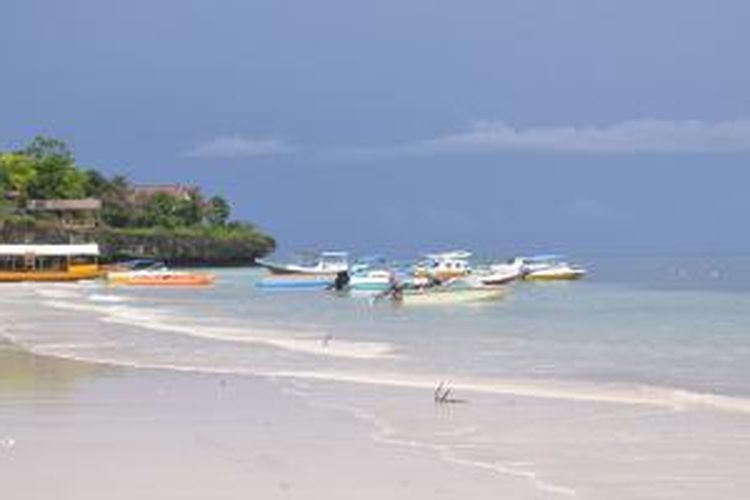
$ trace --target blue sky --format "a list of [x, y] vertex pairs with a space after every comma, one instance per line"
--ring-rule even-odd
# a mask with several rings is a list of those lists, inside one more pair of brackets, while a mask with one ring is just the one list
[[42, 132], [72, 143], [81, 163], [112, 173], [125, 173], [140, 182], [179, 181], [199, 183], [206, 191], [226, 193], [238, 216], [253, 220], [277, 236], [283, 251], [312, 246], [402, 252], [467, 246], [486, 252], [562, 251], [572, 253], [748, 252], [750, 129], [750, 30], [750, 3], [739, 1], [629, 0], [395, 1], [321, 0], [315, 1], [251, 0], [198, 1], [4, 0], [0, 41], [0, 147], [14, 147]]

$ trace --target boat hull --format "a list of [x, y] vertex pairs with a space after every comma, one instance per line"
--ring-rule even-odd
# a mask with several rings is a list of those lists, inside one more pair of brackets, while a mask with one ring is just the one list
[[272, 277], [266, 278], [257, 282], [256, 286], [263, 289], [286, 290], [323, 290], [331, 287], [334, 281], [334, 277], [328, 276], [303, 276], [278, 277]]
[[503, 288], [496, 287], [489, 288], [458, 290], [450, 290], [406, 291], [398, 301], [406, 305], [442, 305], [463, 304], [480, 303], [495, 300], [502, 298], [507, 294], [507, 290]]
[[534, 281], [569, 281], [581, 279], [586, 275], [586, 272], [582, 270], [572, 270], [548, 271], [540, 271], [528, 273], [524, 277], [525, 280]]
[[184, 287], [207, 286], [215, 283], [215, 276], [208, 274], [188, 274], [158, 273], [146, 275], [141, 275], [122, 273], [116, 273], [108, 277], [108, 281], [112, 284], [118, 285], [139, 286], [172, 287]]
[[488, 286], [495, 286], [507, 284], [520, 278], [523, 274], [517, 268], [509, 271], [499, 271], [476, 275], [476, 280], [477, 278], [481, 284]]
[[276, 263], [260, 259], [256, 259], [256, 263], [260, 266], [268, 270], [271, 274], [278, 275], [327, 275], [334, 276], [338, 273], [348, 271], [348, 265], [344, 264], [320, 264], [313, 266], [305, 266], [293, 264], [284, 264]]
[[96, 279], [100, 277], [102, 273], [98, 265], [80, 265], [74, 266], [67, 270], [55, 271], [0, 271], [0, 282], [65, 282]]

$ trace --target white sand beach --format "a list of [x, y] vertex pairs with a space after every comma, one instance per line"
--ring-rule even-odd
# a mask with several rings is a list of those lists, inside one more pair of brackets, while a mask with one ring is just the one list
[[[593, 286], [519, 289], [510, 301], [480, 308], [412, 311], [334, 297], [265, 294], [247, 286], [254, 273], [227, 270], [216, 288], [200, 291], [146, 291], [109, 288], [102, 284], [7, 286], [0, 289], [0, 471], [4, 499], [260, 498], [267, 499], [525, 499], [640, 500], [743, 498], [750, 493], [746, 465], [750, 460], [750, 399], [743, 387], [748, 377], [745, 354], [748, 294], [652, 292]], [[461, 404], [435, 404], [432, 391], [442, 381]], [[704, 324], [711, 337], [691, 333]], [[633, 309], [622, 309], [625, 297]]]

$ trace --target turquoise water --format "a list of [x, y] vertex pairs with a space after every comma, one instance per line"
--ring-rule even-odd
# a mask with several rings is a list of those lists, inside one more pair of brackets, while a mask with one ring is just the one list
[[[13, 321], [3, 325], [5, 337], [37, 353], [115, 364], [269, 377], [318, 405], [340, 409], [375, 426], [374, 439], [432, 450], [446, 459], [538, 482], [540, 497], [619, 498], [738, 498], [750, 494], [743, 471], [750, 455], [750, 258], [590, 258], [591, 276], [579, 282], [515, 283], [506, 299], [481, 304], [422, 307], [397, 306], [363, 296], [343, 296], [332, 293], [266, 291], [253, 286], [264, 274], [256, 269], [219, 270], [216, 287], [190, 290], [136, 289], [92, 283], [76, 285], [13, 285], [0, 290], [4, 310], [13, 310]], [[471, 403], [436, 410], [431, 392], [441, 381], [451, 387], [455, 396]], [[642, 478], [650, 478], [651, 489], [643, 486]], [[601, 477], [592, 482], [592, 469]]]
[[[331, 371], [365, 377], [389, 373], [435, 381], [452, 378], [569, 380], [597, 383], [618, 383], [676, 387], [687, 390], [741, 396], [750, 395], [750, 263], [750, 259], [707, 260], [700, 258], [601, 258], [588, 264], [593, 274], [583, 281], [548, 283], [520, 282], [511, 286], [507, 298], [486, 303], [412, 307], [398, 306], [363, 295], [352, 296], [316, 291], [268, 291], [253, 286], [265, 273], [257, 269], [219, 270], [217, 287], [175, 290], [115, 287], [92, 283], [76, 285], [16, 285], [18, 291], [75, 323], [91, 315], [98, 324], [99, 336], [80, 329], [82, 350], [76, 350], [76, 334], [60, 353], [57, 338], [50, 345], [37, 331], [31, 339], [17, 333], [17, 341], [39, 351], [139, 365], [174, 363], [180, 366], [264, 374], [283, 371]], [[138, 335], [123, 332], [143, 329]]]

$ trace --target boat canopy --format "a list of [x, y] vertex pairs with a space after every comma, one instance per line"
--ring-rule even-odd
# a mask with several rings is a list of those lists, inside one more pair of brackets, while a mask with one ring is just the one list
[[368, 264], [381, 264], [387, 261], [385, 255], [377, 254], [373, 254], [375, 255], [370, 255], [364, 256], [357, 258], [357, 263]]
[[543, 262], [563, 260], [564, 256], [559, 254], [542, 254], [538, 255], [522, 257], [523, 260], [529, 262]]
[[471, 257], [471, 252], [463, 250], [457, 250], [459, 251], [454, 251], [438, 253], [428, 254], [425, 257], [429, 259], [436, 260], [465, 260]]
[[100, 256], [98, 243], [88, 243], [86, 244], [0, 244], [0, 256], [23, 256], [27, 255], [44, 256]]
[[338, 251], [326, 251], [320, 253], [320, 257], [323, 258], [348, 258], [348, 252]]

